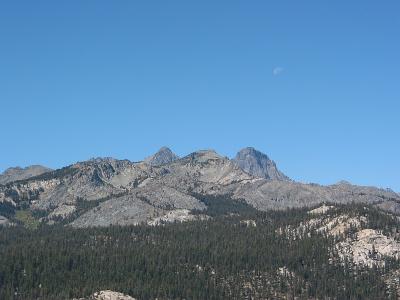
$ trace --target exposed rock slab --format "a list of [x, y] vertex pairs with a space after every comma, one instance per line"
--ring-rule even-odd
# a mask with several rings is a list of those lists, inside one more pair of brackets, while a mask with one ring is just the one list
[[331, 209], [335, 207], [333, 206], [328, 206], [324, 204], [324, 205], [321, 206], [317, 208], [313, 209], [308, 212], [308, 214], [312, 215], [316, 215], [325, 214]]
[[341, 258], [348, 258], [358, 265], [363, 265], [371, 267], [375, 265], [380, 266], [384, 266], [384, 257], [386, 256], [398, 259], [400, 256], [400, 243], [392, 238], [388, 237], [377, 231], [372, 229], [365, 229], [356, 233], [356, 239], [348, 239], [342, 242], [337, 245]]
[[128, 295], [126, 295], [122, 293], [109, 290], [105, 290], [103, 291], [97, 292], [88, 298], [84, 298], [74, 299], [72, 300], [136, 300], [136, 299]]
[[146, 222], [151, 219], [159, 216], [163, 211], [137, 198], [133, 195], [129, 195], [106, 201], [102, 203], [98, 206], [90, 210], [76, 219], [70, 224], [74, 227], [93, 227], [98, 226], [102, 227], [112, 225], [135, 225]]
[[72, 205], [67, 205], [63, 204], [55, 208], [48, 216], [49, 220], [50, 219], [57, 217], [66, 218], [73, 214], [76, 210], [76, 206]]
[[205, 215], [194, 215], [190, 213], [190, 210], [186, 209], [178, 209], [176, 210], [168, 211], [165, 215], [155, 218], [147, 222], [148, 225], [161, 225], [167, 223], [171, 223], [178, 222], [180, 223], [189, 221], [200, 220], [205, 220], [210, 218], [209, 216]]
[[191, 210], [193, 209], [202, 210], [206, 208], [204, 204], [194, 197], [180, 191], [176, 189], [160, 183], [156, 181], [149, 183], [145, 186], [137, 189], [136, 196], [141, 199], [145, 199], [148, 203], [155, 207], [163, 209], [187, 209]]

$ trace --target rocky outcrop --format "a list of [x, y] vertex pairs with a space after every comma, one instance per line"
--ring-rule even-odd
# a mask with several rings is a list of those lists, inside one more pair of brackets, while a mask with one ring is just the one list
[[338, 212], [335, 206], [328, 206], [324, 205], [306, 212], [313, 218], [300, 222], [299, 226], [288, 226], [277, 231], [281, 234], [281, 233], [285, 232], [299, 239], [306, 232], [308, 236], [313, 231], [339, 238], [345, 237], [353, 229], [360, 229], [368, 223], [368, 219], [363, 215], [350, 215], [346, 213], [338, 213]]
[[233, 160], [241, 169], [250, 174], [256, 177], [260, 177], [269, 180], [282, 180], [287, 181], [290, 179], [280, 171], [278, 169], [274, 161], [273, 161], [265, 154], [251, 147], [247, 147], [239, 151], [236, 156]]
[[240, 223], [241, 225], [245, 225], [247, 227], [257, 227], [257, 224], [255, 220], [251, 220], [252, 219], [248, 220], [241, 220]]
[[189, 221], [200, 220], [205, 220], [210, 218], [209, 216], [200, 214], [193, 215], [190, 210], [184, 209], [178, 209], [174, 210], [168, 211], [165, 215], [155, 218], [147, 222], [148, 225], [156, 226], [158, 225], [162, 225], [168, 223], [172, 223], [176, 222], [180, 223]]
[[63, 219], [68, 217], [72, 215], [76, 210], [76, 206], [72, 205], [64, 205], [64, 204], [55, 208], [48, 216], [49, 219], [57, 218], [61, 218]]
[[308, 210], [308, 214], [313, 215], [318, 215], [325, 214], [330, 210], [335, 207], [333, 206], [329, 206], [324, 204], [321, 206], [316, 208], [309, 211]]
[[162, 147], [158, 152], [151, 156], [145, 159], [144, 162], [152, 166], [159, 166], [163, 165], [168, 164], [180, 158], [172, 152], [168, 147]]
[[0, 176], [0, 184], [6, 184], [10, 182], [21, 180], [23, 180], [36, 176], [40, 175], [47, 172], [51, 171], [52, 170], [48, 168], [40, 165], [34, 165], [23, 168], [19, 167], [15, 167], [9, 168], [3, 172]]
[[91, 296], [87, 298], [72, 299], [75, 300], [136, 300], [136, 299], [128, 295], [126, 295], [122, 293], [109, 290], [106, 290], [98, 292], [95, 293]]
[[355, 239], [348, 238], [348, 239], [338, 244], [337, 247], [339, 254], [342, 259], [348, 258], [357, 265], [363, 265], [373, 267], [374, 265], [382, 267], [384, 264], [384, 258], [387, 257], [396, 258], [396, 259], [400, 258], [400, 243], [392, 238], [384, 235], [376, 230], [370, 229], [364, 229], [357, 232]]

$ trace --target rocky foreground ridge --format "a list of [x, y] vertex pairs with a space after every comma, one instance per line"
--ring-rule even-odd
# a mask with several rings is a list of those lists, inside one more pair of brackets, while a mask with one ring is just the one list
[[[220, 155], [212, 150], [200, 150], [179, 159], [169, 148], [163, 147], [160, 151], [141, 162], [134, 162], [109, 158], [99, 158], [77, 163], [60, 169], [36, 173], [29, 177], [23, 176], [11, 181], [7, 180], [0, 185], [0, 212], [3, 224], [18, 210], [30, 211], [40, 216], [40, 221], [51, 224], [61, 222], [77, 227], [106, 226], [113, 224], [125, 225], [144, 223], [155, 224], [161, 221], [166, 222], [197, 219], [192, 216], [192, 212], [206, 210], [207, 204], [199, 196], [221, 195], [233, 201], [238, 200], [243, 201], [255, 208], [263, 211], [273, 209], [277, 210], [293, 207], [315, 206], [320, 203], [363, 203], [372, 204], [388, 211], [397, 212], [400, 207], [400, 196], [391, 190], [368, 187], [357, 186], [344, 182], [328, 186], [295, 182], [282, 173], [268, 156], [252, 148], [242, 149], [233, 160]], [[9, 171], [0, 178], [8, 175]]]
[[75, 300], [134, 300], [136, 299], [128, 295], [126, 295], [122, 293], [109, 290], [104, 290], [106, 291], [102, 291], [94, 293], [93, 295], [87, 298], [72, 299]]
[[[344, 206], [340, 207], [325, 204], [308, 211], [308, 217], [297, 226], [287, 226], [278, 230], [277, 234], [288, 233], [295, 239], [302, 238], [305, 234], [310, 235], [311, 232], [321, 233], [336, 239], [335, 251], [331, 251], [332, 260], [338, 260], [342, 263], [348, 262], [355, 266], [378, 267], [385, 267], [385, 258], [400, 259], [400, 250], [399, 233], [396, 227], [400, 219], [400, 217], [388, 213], [380, 212], [369, 207], [359, 207], [356, 209]], [[380, 214], [394, 226], [385, 225], [374, 222], [373, 217]]]

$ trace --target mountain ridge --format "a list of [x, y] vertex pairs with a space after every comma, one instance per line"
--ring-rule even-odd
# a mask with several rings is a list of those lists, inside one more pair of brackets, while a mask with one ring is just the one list
[[179, 159], [170, 149], [161, 148], [161, 154], [167, 153], [167, 155], [153, 156], [153, 161], [146, 160], [139, 162], [109, 158], [98, 158], [76, 163], [72, 165], [18, 181], [10, 182], [0, 187], [0, 216], [1, 206], [8, 206], [6, 212], [27, 209], [32, 212], [41, 211], [42, 221], [47, 223], [66, 222], [76, 227], [107, 226], [111, 224], [129, 225], [145, 222], [155, 222], [160, 219], [171, 219], [163, 216], [178, 216], [182, 218], [182, 213], [187, 214], [183, 218], [192, 219], [192, 211], [205, 211], [207, 207], [200, 197], [221, 197], [230, 201], [243, 201], [257, 210], [282, 210], [288, 208], [312, 206], [322, 203], [365, 203], [374, 205], [390, 212], [396, 213], [400, 211], [400, 196], [394, 192], [373, 187], [359, 186], [341, 183], [328, 186], [295, 182], [279, 171], [275, 163], [266, 155], [252, 148], [246, 148], [239, 151], [238, 159], [230, 159], [212, 150], [198, 150]]
[[0, 184], [6, 184], [14, 181], [27, 179], [47, 172], [48, 172], [53, 170], [49, 168], [41, 165], [31, 165], [23, 168], [18, 166], [14, 167], [10, 167], [5, 170], [4, 171], [4, 172], [0, 174]]

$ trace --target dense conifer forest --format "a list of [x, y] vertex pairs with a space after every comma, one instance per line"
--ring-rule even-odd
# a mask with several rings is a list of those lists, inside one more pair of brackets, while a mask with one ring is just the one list
[[[390, 292], [383, 280], [383, 275], [398, 267], [398, 261], [388, 261], [386, 268], [368, 268], [351, 266], [350, 262], [340, 263], [336, 258], [334, 245], [337, 238], [307, 229], [295, 237], [289, 232], [281, 232], [280, 228], [297, 225], [310, 217], [306, 209], [291, 210], [276, 212], [258, 212], [239, 201], [234, 205], [208, 198], [203, 200], [208, 206], [208, 212], [213, 218], [209, 220], [151, 226], [146, 225], [121, 227], [115, 226], [104, 228], [76, 229], [61, 224], [52, 226], [42, 225], [35, 230], [17, 226], [0, 229], [0, 299], [69, 299], [87, 296], [98, 290], [110, 289], [126, 293], [138, 299], [301, 299], [382, 299], [390, 297]], [[370, 215], [372, 226], [390, 231], [398, 230], [398, 223], [391, 218], [371, 208]], [[352, 205], [339, 207], [337, 212], [357, 213], [362, 206]], [[249, 219], [255, 223], [247, 223]]]

